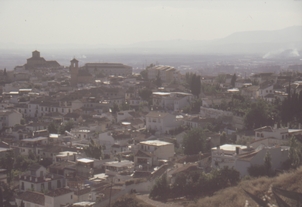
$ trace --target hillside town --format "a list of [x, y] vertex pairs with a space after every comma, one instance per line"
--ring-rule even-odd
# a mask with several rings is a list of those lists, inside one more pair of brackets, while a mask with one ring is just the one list
[[[146, 67], [139, 73], [134, 73], [132, 67], [122, 63], [111, 63], [103, 62], [85, 63], [80, 61], [75, 57], [70, 60], [70, 65], [66, 66], [61, 65], [55, 60], [45, 60], [36, 49], [23, 65], [16, 66], [11, 72], [1, 67], [0, 74], [1, 91], [0, 116], [0, 175], [2, 188], [1, 197], [4, 206], [33, 207], [95, 207], [110, 206], [119, 198], [129, 193], [148, 194], [154, 198], [160, 198], [160, 191], [153, 193], [164, 175], [176, 198], [190, 194], [179, 187], [183, 176], [186, 184], [196, 182], [190, 172], [199, 171], [206, 175], [221, 170], [232, 173], [234, 169], [239, 180], [248, 176], [275, 174], [283, 171], [294, 165], [301, 166], [301, 161], [292, 156], [292, 151], [302, 140], [302, 65], [290, 65], [283, 71], [273, 72], [268, 65], [269, 71], [247, 74], [225, 73], [204, 76], [193, 72], [184, 72], [175, 67], [167, 65], [152, 64]], [[216, 186], [212, 192], [228, 186]], [[232, 179], [228, 181], [226, 185], [233, 185]]]

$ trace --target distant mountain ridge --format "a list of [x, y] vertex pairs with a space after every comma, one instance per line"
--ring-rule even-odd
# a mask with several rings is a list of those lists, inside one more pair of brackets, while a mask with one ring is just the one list
[[9, 44], [11, 43], [0, 44], [0, 50], [32, 50], [36, 49], [42, 51], [42, 50], [66, 52], [67, 53], [71, 51], [73, 55], [75, 52], [96, 53], [94, 54], [103, 53], [136, 53], [143, 54], [141, 53], [174, 54], [172, 53], [181, 54], [236, 54], [251, 53], [256, 54], [256, 53], [264, 55], [270, 52], [292, 49], [297, 51], [302, 50], [302, 26], [294, 26], [278, 30], [246, 31], [236, 32], [224, 38], [206, 41], [200, 40], [185, 40], [179, 39], [175, 40], [151, 41], [141, 42], [125, 45], [120, 45], [98, 44], [94, 45], [74, 44], [54, 44], [50, 45], [37, 44], [27, 45]]
[[216, 43], [232, 44], [237, 43], [247, 44], [256, 43], [277, 43], [298, 42], [302, 42], [302, 26], [292, 26], [294, 27], [290, 27], [279, 30], [274, 30], [268, 31], [264, 30], [258, 31], [250, 31], [236, 32], [226, 37], [216, 41]]

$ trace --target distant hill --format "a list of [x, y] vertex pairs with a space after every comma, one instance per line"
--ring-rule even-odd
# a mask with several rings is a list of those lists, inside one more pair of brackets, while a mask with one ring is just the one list
[[[297, 192], [302, 193], [302, 167], [301, 167], [295, 171], [288, 173], [280, 174], [279, 176], [271, 178], [265, 177], [261, 177], [253, 179], [241, 181], [237, 186], [224, 189], [224, 190], [219, 191], [212, 196], [199, 199], [197, 203], [189, 205], [192, 207], [220, 207], [231, 206], [229, 207], [238, 206], [245, 206], [246, 200], [252, 206], [257, 206], [255, 202], [248, 196], [244, 193], [243, 189], [255, 195], [259, 198], [261, 198], [265, 195], [270, 197], [270, 204], [277, 204], [270, 190], [271, 186], [277, 187], [285, 190]], [[283, 199], [291, 206], [295, 206], [296, 204], [294, 201], [284, 198]]]
[[302, 26], [292, 26], [294, 27], [290, 27], [283, 29], [279, 30], [265, 31], [267, 30], [259, 31], [249, 31], [237, 32], [230, 35], [224, 38], [215, 41], [215, 44], [249, 44], [270, 43], [274, 43], [278, 44], [283, 43], [293, 43], [298, 42], [302, 43]]
[[3, 50], [7, 51], [12, 50], [30, 50], [37, 49], [41, 51], [46, 51], [59, 52], [67, 54], [70, 53], [72, 54], [79, 53], [102, 54], [107, 53], [107, 54], [118, 53], [123, 54], [127, 53], [138, 54], [259, 54], [264, 55], [268, 53], [274, 53], [275, 51], [292, 50], [298, 51], [297, 54], [301, 56], [298, 52], [302, 50], [302, 26], [294, 26], [278, 30], [249, 31], [236, 32], [224, 38], [209, 41], [195, 40], [182, 40], [182, 39], [162, 41], [153, 41], [141, 42], [125, 45], [116, 45], [98, 44], [94, 45], [74, 44], [66, 44], [44, 45], [40, 44], [30, 45], [21, 45], [9, 43], [0, 44], [0, 51]]

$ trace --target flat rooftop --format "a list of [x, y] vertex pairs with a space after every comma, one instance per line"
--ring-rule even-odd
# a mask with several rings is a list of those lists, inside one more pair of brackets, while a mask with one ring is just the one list
[[27, 138], [20, 141], [29, 142], [34, 142], [38, 141], [47, 140], [47, 137], [38, 137], [34, 138]]
[[122, 167], [132, 165], [134, 165], [134, 162], [127, 160], [122, 160], [119, 162], [120, 161], [116, 161], [106, 162], [105, 164], [106, 166], [117, 167]]
[[140, 142], [142, 144], [154, 146], [161, 146], [170, 145], [171, 143], [163, 141], [157, 140], [149, 140]]
[[[221, 146], [220, 145], [220, 149], [226, 151], [234, 151], [234, 152], [236, 151], [236, 147], [239, 147], [241, 149], [247, 149], [247, 146], [241, 145], [234, 145], [230, 144], [226, 144]], [[217, 147], [213, 147], [215, 148], [212, 148], [212, 150], [217, 150]]]
[[82, 159], [77, 159], [78, 162], [87, 163], [95, 162], [94, 161], [94, 160], [86, 158], [80, 158]]

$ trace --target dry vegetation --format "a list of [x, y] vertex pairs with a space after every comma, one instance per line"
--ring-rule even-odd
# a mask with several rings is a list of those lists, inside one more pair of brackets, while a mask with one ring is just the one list
[[[219, 191], [210, 197], [205, 197], [200, 199], [196, 202], [186, 205], [189, 207], [238, 207], [244, 207], [247, 199], [250, 206], [257, 206], [257, 204], [249, 197], [244, 193], [243, 189], [244, 189], [255, 195], [259, 197], [268, 199], [270, 204], [276, 204], [271, 192], [270, 189], [271, 186], [278, 187], [286, 190], [298, 192], [302, 193], [302, 166], [300, 168], [294, 171], [288, 173], [280, 174], [279, 176], [272, 178], [267, 177], [263, 177], [247, 180], [242, 181], [236, 187], [232, 187]], [[293, 202], [282, 197], [285, 200], [292, 206], [296, 203]]]

